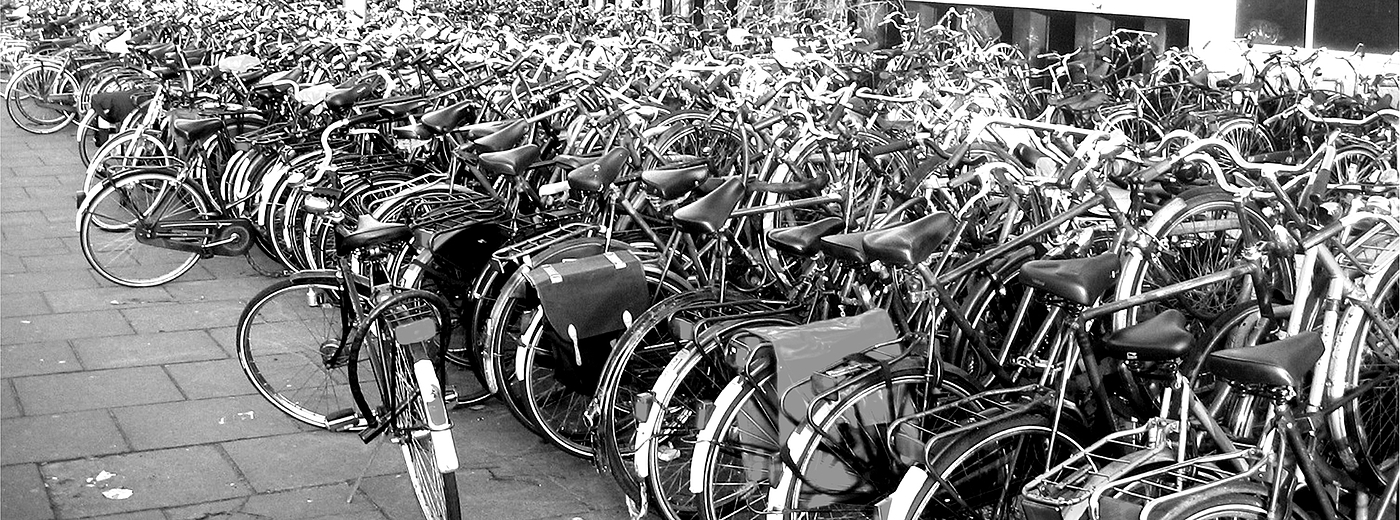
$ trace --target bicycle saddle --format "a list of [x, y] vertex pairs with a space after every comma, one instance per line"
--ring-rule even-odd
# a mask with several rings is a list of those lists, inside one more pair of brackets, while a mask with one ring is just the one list
[[430, 128], [437, 134], [445, 134], [453, 131], [476, 114], [470, 101], [463, 101], [425, 114], [421, 117], [421, 123]]
[[270, 74], [269, 72], [259, 69], [254, 69], [235, 74], [235, 77], [245, 85], [251, 85], [255, 84], [263, 78]]
[[941, 245], [957, 224], [949, 212], [937, 212], [914, 221], [887, 229], [873, 231], [863, 237], [863, 246], [868, 258], [892, 265], [912, 266], [923, 262]]
[[422, 123], [414, 123], [409, 125], [392, 128], [392, 133], [395, 138], [423, 140], [431, 139], [437, 135], [432, 128], [427, 126]]
[[1119, 359], [1147, 361], [1164, 361], [1183, 357], [1192, 346], [1193, 336], [1185, 327], [1186, 323], [1184, 315], [1173, 308], [1161, 313], [1148, 320], [1114, 332], [1104, 339], [1103, 352], [1107, 356]]
[[1236, 348], [1215, 351], [1208, 355], [1203, 369], [1220, 377], [1236, 383], [1269, 385], [1297, 388], [1304, 382], [1304, 377], [1314, 366], [1326, 349], [1321, 337], [1316, 331], [1307, 331], [1286, 339], [1252, 347]]
[[586, 156], [582, 156], [563, 154], [559, 154], [554, 157], [554, 161], [560, 165], [571, 170], [592, 164], [602, 159], [603, 155]]
[[1028, 262], [1021, 267], [1018, 277], [1021, 282], [1031, 286], [1043, 289], [1057, 296], [1084, 306], [1089, 306], [1115, 283], [1120, 261], [1116, 254], [1106, 253], [1094, 257], [1050, 260], [1036, 260]]
[[399, 102], [382, 104], [377, 106], [376, 109], [381, 116], [390, 119], [401, 119], [406, 117], [411, 113], [426, 105], [429, 101], [424, 98], [417, 98]]
[[746, 194], [745, 185], [741, 177], [729, 177], [721, 186], [708, 194], [673, 212], [673, 220], [682, 231], [697, 234], [717, 233], [729, 218], [740, 200]]
[[693, 190], [702, 182], [709, 177], [709, 170], [708, 165], [704, 163], [680, 168], [666, 168], [641, 171], [640, 177], [645, 186], [656, 195], [667, 200], [679, 198]]
[[476, 149], [483, 152], [499, 151], [516, 146], [522, 139], [529, 128], [527, 120], [521, 119], [498, 131], [472, 141], [471, 145]]
[[594, 162], [580, 166], [569, 172], [566, 176], [570, 190], [585, 192], [601, 192], [614, 182], [628, 162], [629, 152], [626, 148], [615, 148]]
[[465, 132], [473, 139], [484, 137], [502, 130], [515, 123], [515, 120], [503, 120], [499, 121], [495, 121], [471, 124], [460, 129]]
[[336, 245], [336, 252], [340, 255], [346, 255], [357, 249], [398, 240], [407, 240], [413, 235], [408, 225], [397, 223], [383, 223], [366, 214], [359, 216], [354, 230], [340, 237]]
[[818, 243], [818, 249], [832, 258], [851, 262], [868, 263], [864, 242], [864, 237], [875, 230], [865, 231], [832, 235], [821, 237]]
[[224, 128], [224, 122], [218, 118], [205, 118], [203, 119], [181, 120], [176, 120], [172, 126], [177, 137], [187, 142], [193, 142], [198, 141]]
[[505, 151], [484, 153], [479, 156], [479, 162], [484, 172], [491, 175], [500, 176], [516, 176], [540, 158], [540, 148], [533, 144], [527, 144]]
[[353, 106], [361, 100], [369, 96], [375, 89], [375, 84], [361, 83], [348, 88], [333, 90], [325, 99], [326, 106], [336, 110], [345, 110]]
[[176, 47], [170, 43], [152, 43], [154, 44], [131, 45], [130, 48], [139, 53], [144, 54], [156, 60], [161, 60], [171, 51]]
[[771, 230], [766, 233], [767, 240], [777, 249], [794, 255], [807, 256], [815, 255], [818, 251], [817, 245], [822, 237], [830, 235], [844, 229], [844, 222], [840, 217], [829, 217], [807, 224], [791, 227]]

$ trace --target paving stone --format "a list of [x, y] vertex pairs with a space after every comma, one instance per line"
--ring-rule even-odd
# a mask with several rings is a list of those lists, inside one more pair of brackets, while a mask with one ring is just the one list
[[33, 166], [19, 167], [15, 167], [15, 173], [20, 176], [57, 176], [64, 177], [83, 174], [81, 167], [75, 168], [76, 164], [64, 164], [50, 165], [46, 164]]
[[[7, 225], [2, 228], [7, 239], [50, 239], [77, 235], [71, 223], [51, 223], [44, 219], [41, 213], [35, 211], [26, 213], [34, 213], [40, 220], [36, 222], [19, 225]], [[49, 187], [41, 189], [50, 190], [57, 190], [57, 187]], [[37, 188], [32, 187], [26, 189], [31, 191]]]
[[[0, 230], [8, 236], [11, 231], [22, 229], [23, 227], [37, 224], [44, 225], [48, 224], [48, 221], [40, 211], [5, 211], [0, 213]], [[12, 182], [8, 181], [3, 184], [7, 189], [15, 184]]]
[[83, 520], [166, 520], [166, 517], [162, 511], [158, 509], [149, 510], [129, 513], [125, 513], [110, 515], [105, 515], [94, 517], [90, 517]]
[[16, 398], [15, 392], [9, 379], [0, 380], [0, 418], [7, 418], [22, 416], [22, 411]]
[[6, 318], [0, 321], [0, 326], [4, 331], [4, 336], [0, 338], [0, 344], [17, 344], [130, 334], [134, 332], [124, 316], [114, 310], [108, 310], [24, 317]]
[[380, 450], [369, 467], [368, 475], [384, 475], [402, 471], [404, 462], [398, 448], [383, 440], [377, 440], [366, 446], [355, 434], [316, 431], [296, 434], [228, 442], [222, 445], [253, 488], [259, 492], [278, 491], [301, 487], [349, 481], [359, 476], [376, 447]]
[[146, 307], [122, 310], [121, 314], [129, 320], [135, 331], [142, 333], [203, 329], [224, 326], [235, 323], [242, 311], [243, 303], [235, 301], [211, 301], [206, 302]]
[[12, 149], [7, 149], [2, 159], [0, 159], [0, 166], [12, 168], [22, 168], [38, 166], [43, 166], [46, 164], [36, 155], [23, 155]]
[[[236, 471], [223, 457], [215, 447], [207, 445], [93, 458], [47, 464], [40, 468], [59, 516], [68, 518], [120, 513], [178, 506], [250, 495], [247, 484], [241, 481]], [[127, 489], [131, 491], [130, 497], [121, 501], [105, 498], [103, 492], [111, 489]], [[116, 475], [88, 488], [87, 478], [94, 478], [104, 471]]]
[[0, 359], [3, 359], [3, 368], [5, 377], [15, 377], [81, 371], [83, 367], [67, 342], [61, 341], [0, 346]]
[[97, 281], [90, 275], [84, 273], [80, 276], [75, 276], [75, 271], [33, 271], [23, 274], [6, 274], [0, 282], [0, 290], [5, 294], [73, 289], [88, 289], [100, 287]]
[[54, 515], [44, 483], [35, 464], [15, 464], [0, 467], [0, 518], [34, 520], [53, 519]]
[[163, 511], [170, 520], [266, 520], [253, 518], [238, 512], [250, 497], [242, 497], [234, 499], [214, 501], [173, 508], [168, 508]]
[[203, 399], [207, 398], [255, 394], [256, 390], [248, 380], [237, 359], [221, 359], [219, 360], [165, 365], [166, 370], [185, 395], [192, 399]]
[[237, 350], [235, 338], [237, 329], [236, 325], [227, 327], [212, 328], [205, 331], [213, 338], [216, 343], [228, 353], [230, 357], [237, 357]]
[[294, 520], [329, 516], [338, 518], [359, 512], [371, 511], [377, 513], [375, 506], [362, 492], [356, 491], [354, 499], [347, 504], [346, 500], [351, 494], [351, 486], [347, 482], [329, 485], [304, 488], [283, 492], [255, 495], [249, 498], [241, 511], [253, 515], [274, 520]]
[[[23, 262], [23, 258], [7, 251], [0, 254], [0, 274], [7, 274], [27, 272], [27, 268]], [[4, 289], [1, 285], [0, 289]]]
[[[112, 411], [135, 450], [142, 450], [261, 437], [298, 432], [294, 421], [275, 408], [259, 395], [251, 395], [176, 402], [121, 408]], [[178, 424], [180, 428], [171, 428], [171, 424]]]
[[[69, 250], [64, 240], [42, 239], [35, 240], [5, 240], [5, 252], [21, 257], [53, 255], [58, 254], [81, 254], [76, 250]], [[0, 289], [4, 289], [5, 279], [0, 276]]]
[[118, 453], [128, 451], [127, 443], [105, 409], [64, 414], [29, 416], [2, 420], [4, 435], [0, 440], [0, 455], [7, 463], [18, 462], [44, 462]]
[[0, 317], [13, 317], [46, 314], [52, 312], [41, 293], [6, 293], [0, 300]]
[[5, 186], [10, 187], [19, 187], [42, 186], [46, 187], [59, 186], [63, 185], [62, 180], [56, 176], [16, 176], [10, 178], [5, 181]]
[[[549, 517], [567, 516], [571, 517], [591, 511], [588, 506], [563, 493], [523, 495], [516, 493], [499, 499], [484, 495], [468, 495], [470, 486], [484, 481], [471, 477], [463, 479], [463, 472], [458, 471], [458, 484], [460, 503], [465, 518], [473, 518], [509, 520], [531, 520]], [[364, 479], [361, 488], [389, 518], [412, 518], [422, 515], [407, 474], [395, 474]]]
[[[29, 256], [23, 258], [23, 264], [27, 272], [69, 272], [71, 276], [80, 273], [86, 274], [92, 269], [80, 252], [65, 252], [60, 254]], [[128, 289], [134, 291], [139, 291], [134, 289]]]
[[82, 361], [84, 367], [95, 369], [150, 365], [227, 358], [226, 352], [218, 346], [205, 331], [177, 331], [177, 332], [143, 334], [131, 336], [114, 336], [73, 340], [74, 349]]
[[33, 415], [176, 401], [183, 398], [171, 380], [160, 367], [139, 367], [109, 370], [36, 376], [13, 379], [19, 400], [26, 413]]
[[[56, 313], [105, 310], [119, 310], [136, 307], [173, 303], [179, 301], [162, 287], [142, 288], [138, 289], [123, 287], [102, 287], [85, 289], [45, 291], [43, 295]], [[26, 259], [26, 263], [35, 258], [50, 258], [48, 257], [32, 257]]]
[[277, 282], [272, 278], [242, 276], [226, 277], [221, 277], [215, 280], [187, 280], [183, 278], [162, 287], [168, 292], [179, 302], [188, 303], [203, 301], [238, 300], [245, 302], [261, 290]]

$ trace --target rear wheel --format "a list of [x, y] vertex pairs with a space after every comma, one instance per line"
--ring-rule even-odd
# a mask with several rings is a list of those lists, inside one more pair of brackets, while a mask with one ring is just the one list
[[[352, 361], [343, 346], [350, 324], [346, 321], [352, 314], [345, 290], [335, 278], [282, 280], [262, 290], [250, 300], [239, 319], [235, 333], [236, 354], [245, 374], [258, 392], [273, 405], [298, 421], [321, 428], [327, 427], [327, 416], [354, 409], [346, 367]], [[361, 355], [353, 362], [365, 363], [366, 359]]]
[[48, 104], [76, 106], [77, 82], [68, 72], [50, 65], [32, 67], [20, 72], [11, 80], [9, 95], [5, 100], [8, 113], [17, 126], [28, 132], [38, 134], [50, 134], [60, 130], [76, 118], [76, 107], [69, 110], [44, 106]]
[[1339, 326], [1342, 333], [1337, 345], [1346, 347], [1344, 363], [1334, 363], [1334, 373], [1330, 381], [1338, 383], [1329, 386], [1333, 398], [1339, 398], [1348, 390], [1364, 384], [1374, 383], [1378, 385], [1344, 405], [1340, 425], [1334, 420], [1334, 428], [1340, 427], [1338, 438], [1344, 441], [1355, 462], [1348, 460], [1348, 465], [1355, 465], [1359, 477], [1376, 491], [1384, 489], [1400, 464], [1400, 399], [1396, 396], [1400, 388], [1400, 372], [1397, 368], [1400, 352], [1397, 348], [1395, 330], [1400, 324], [1400, 258], [1393, 258], [1370, 279], [1366, 291], [1383, 322], [1378, 322], [1357, 305], [1349, 306]]
[[[193, 267], [200, 257], [198, 252], [182, 251], [143, 242], [137, 239], [139, 228], [164, 222], [197, 220], [210, 212], [207, 203], [195, 187], [164, 174], [147, 173], [121, 177], [100, 190], [84, 203], [78, 221], [82, 253], [94, 270], [105, 279], [129, 287], [149, 287], [164, 284], [179, 277]], [[198, 244], [199, 237], [190, 237], [186, 242]]]

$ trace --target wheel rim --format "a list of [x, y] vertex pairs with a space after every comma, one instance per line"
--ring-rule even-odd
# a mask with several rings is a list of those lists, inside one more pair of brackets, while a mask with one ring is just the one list
[[193, 220], [206, 213], [205, 203], [192, 187], [164, 177], [139, 177], [122, 180], [99, 193], [89, 204], [80, 225], [83, 254], [98, 273], [113, 282], [136, 287], [158, 285], [177, 277], [192, 267], [199, 257], [198, 253], [179, 251], [137, 242], [135, 226], [141, 215], [149, 212], [146, 222]]

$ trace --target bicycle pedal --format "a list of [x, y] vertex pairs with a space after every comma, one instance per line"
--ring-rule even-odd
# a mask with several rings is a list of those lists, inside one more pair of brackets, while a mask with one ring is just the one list
[[326, 415], [327, 424], [326, 428], [331, 431], [336, 432], [343, 432], [348, 431], [356, 427], [363, 427], [368, 423], [358, 416], [353, 408], [340, 410]]

